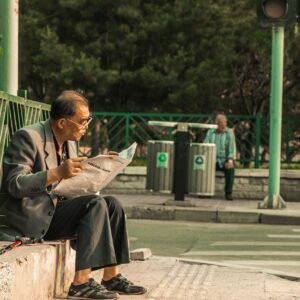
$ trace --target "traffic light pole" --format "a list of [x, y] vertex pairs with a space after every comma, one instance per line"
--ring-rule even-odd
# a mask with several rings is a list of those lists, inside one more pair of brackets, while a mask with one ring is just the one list
[[1, 90], [13, 95], [17, 95], [18, 87], [18, 24], [19, 4], [19, 0], [0, 0], [0, 90]]
[[284, 64], [283, 60], [284, 56], [284, 27], [272, 27], [272, 56], [271, 87], [270, 110], [270, 130], [269, 151], [270, 155], [269, 178], [269, 191], [263, 202], [259, 203], [259, 208], [285, 208], [286, 204], [280, 195], [280, 173], [281, 151], [281, 139], [282, 117], [282, 104], [283, 82], [283, 68]]

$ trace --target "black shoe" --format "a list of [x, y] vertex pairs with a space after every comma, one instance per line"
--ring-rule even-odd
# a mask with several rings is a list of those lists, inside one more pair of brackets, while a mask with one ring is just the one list
[[105, 286], [106, 289], [110, 291], [114, 291], [120, 294], [134, 295], [138, 295], [146, 293], [147, 291], [144, 287], [135, 285], [120, 274], [119, 274], [114, 277], [108, 281], [106, 281], [102, 280], [101, 284]]
[[68, 294], [67, 298], [72, 299], [118, 299], [119, 297], [118, 293], [110, 291], [109, 291], [102, 285], [98, 283], [93, 279], [90, 279], [89, 282], [79, 285], [75, 285], [71, 284]]
[[233, 199], [232, 193], [226, 193], [225, 196], [226, 200], [228, 200], [232, 201]]

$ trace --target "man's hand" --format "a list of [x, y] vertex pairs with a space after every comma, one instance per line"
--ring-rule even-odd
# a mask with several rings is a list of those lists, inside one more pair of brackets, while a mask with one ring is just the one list
[[52, 184], [53, 183], [62, 179], [66, 179], [77, 175], [81, 172], [83, 167], [81, 163], [83, 161], [87, 158], [85, 157], [82, 157], [78, 158], [71, 158], [64, 161], [61, 165], [56, 168], [52, 169], [48, 171], [47, 184], [48, 185]]
[[73, 158], [65, 160], [57, 169], [60, 179], [65, 179], [76, 176], [77, 175], [81, 172], [83, 167], [81, 163], [82, 161], [86, 159], [85, 157], [82, 157], [78, 158]]
[[232, 159], [229, 159], [225, 164], [225, 168], [228, 169], [233, 169], [234, 167], [234, 163]]

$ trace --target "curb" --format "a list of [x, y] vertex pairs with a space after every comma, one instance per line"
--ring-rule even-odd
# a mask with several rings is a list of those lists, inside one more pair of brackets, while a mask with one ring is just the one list
[[191, 208], [157, 205], [151, 206], [126, 206], [124, 207], [126, 214], [129, 219], [142, 219], [165, 220], [190, 221], [195, 222], [205, 222], [226, 223], [249, 224], [266, 224], [289, 225], [300, 225], [300, 214], [296, 213], [278, 214], [278, 212], [261, 212], [254, 210], [227, 210], [215, 208], [210, 208], [200, 209], [196, 207]]

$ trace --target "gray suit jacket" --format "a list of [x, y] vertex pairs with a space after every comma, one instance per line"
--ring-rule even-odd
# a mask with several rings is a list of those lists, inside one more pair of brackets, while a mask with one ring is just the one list
[[[17, 131], [12, 138], [5, 152], [3, 159], [3, 172], [4, 186], [9, 194], [9, 198], [6, 204], [6, 213], [9, 225], [25, 236], [36, 238], [42, 238], [47, 231], [54, 213], [57, 201], [56, 197], [51, 195], [51, 186], [47, 188], [47, 170], [57, 167], [57, 159], [53, 135], [50, 126], [49, 120], [25, 127]], [[75, 142], [68, 141], [68, 147], [70, 158], [76, 157], [76, 147]]]

